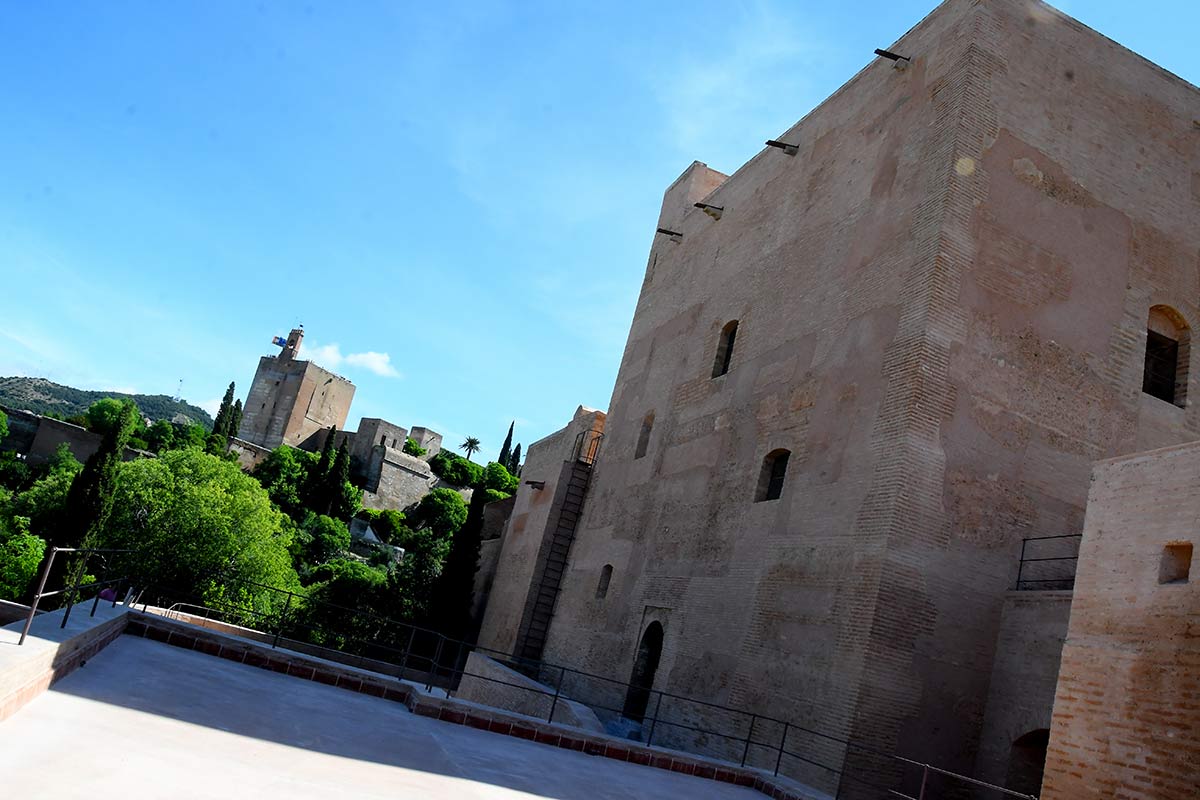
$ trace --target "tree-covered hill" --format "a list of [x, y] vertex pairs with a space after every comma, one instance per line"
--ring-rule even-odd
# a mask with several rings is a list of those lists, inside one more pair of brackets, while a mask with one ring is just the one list
[[178, 413], [211, 431], [213, 421], [209, 414], [199, 407], [162, 395], [127, 394], [116, 392], [83, 390], [55, 383], [43, 378], [19, 377], [0, 377], [0, 405], [66, 418], [84, 413], [93, 402], [108, 397], [132, 399], [142, 413], [152, 421], [163, 420], [172, 421]]

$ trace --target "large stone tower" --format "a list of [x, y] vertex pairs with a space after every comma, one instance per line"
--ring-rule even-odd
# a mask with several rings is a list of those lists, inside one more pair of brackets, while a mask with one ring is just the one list
[[[729, 177], [696, 163], [667, 191], [607, 418], [605, 439], [557, 598], [543, 657], [550, 663], [779, 718], [838, 739], [790, 730], [787, 747], [824, 766], [783, 758], [783, 769], [841, 797], [858, 796], [857, 778], [893, 787], [904, 780], [894, 765], [836, 739], [974, 774], [998, 652], [998, 632], [1025, 538], [1080, 533], [1093, 460], [1200, 437], [1200, 410], [1188, 330], [1199, 322], [1200, 93], [1192, 86], [1048, 6], [1029, 0], [948, 0], [887, 50], [904, 58], [878, 58], [798, 123]], [[683, 725], [719, 724], [719, 713], [664, 701], [656, 741], [695, 738]], [[654, 711], [645, 692], [603, 701], [637, 719]], [[1024, 709], [1023, 679], [1011, 682], [997, 705]], [[755, 738], [776, 742], [783, 732], [758, 720]], [[749, 761], [773, 768], [775, 753], [751, 747]], [[1006, 744], [1025, 731], [996, 724]], [[521, 615], [489, 611], [489, 619], [510, 623]], [[507, 638], [485, 625], [483, 644]]]
[[269, 449], [283, 444], [310, 449], [313, 436], [327, 427], [344, 428], [355, 390], [351, 382], [309, 361], [298, 360], [304, 333], [302, 326], [291, 330], [286, 340], [276, 337], [275, 344], [281, 347], [280, 354], [261, 358], [245, 404], [238, 438]]

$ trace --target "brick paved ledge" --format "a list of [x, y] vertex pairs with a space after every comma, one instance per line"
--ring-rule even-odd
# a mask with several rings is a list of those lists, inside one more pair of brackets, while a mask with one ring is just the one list
[[61, 627], [64, 611], [41, 613], [35, 619], [25, 644], [18, 646], [23, 619], [0, 628], [0, 722], [7, 718], [92, 657], [123, 632], [130, 612], [128, 608], [101, 602], [97, 607], [96, 617], [90, 616], [91, 602], [73, 607], [66, 629]]

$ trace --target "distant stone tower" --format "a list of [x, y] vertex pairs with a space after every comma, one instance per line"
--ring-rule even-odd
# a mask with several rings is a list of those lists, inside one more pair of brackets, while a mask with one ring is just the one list
[[351, 382], [309, 361], [297, 360], [304, 334], [302, 326], [291, 330], [286, 340], [276, 336], [274, 343], [282, 349], [277, 356], [262, 356], [245, 403], [242, 421], [236, 438], [267, 448], [284, 444], [313, 450], [316, 433], [329, 427], [344, 428], [355, 390]]

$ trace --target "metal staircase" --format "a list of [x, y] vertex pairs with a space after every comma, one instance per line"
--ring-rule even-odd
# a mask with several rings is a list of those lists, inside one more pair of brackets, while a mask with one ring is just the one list
[[569, 475], [552, 533], [543, 544], [542, 552], [539, 556], [539, 568], [527, 606], [518, 641], [517, 656], [539, 662], [542, 656], [556, 602], [567, 567], [569, 553], [582, 512], [602, 434], [590, 430], [581, 432], [576, 440], [569, 466]]

